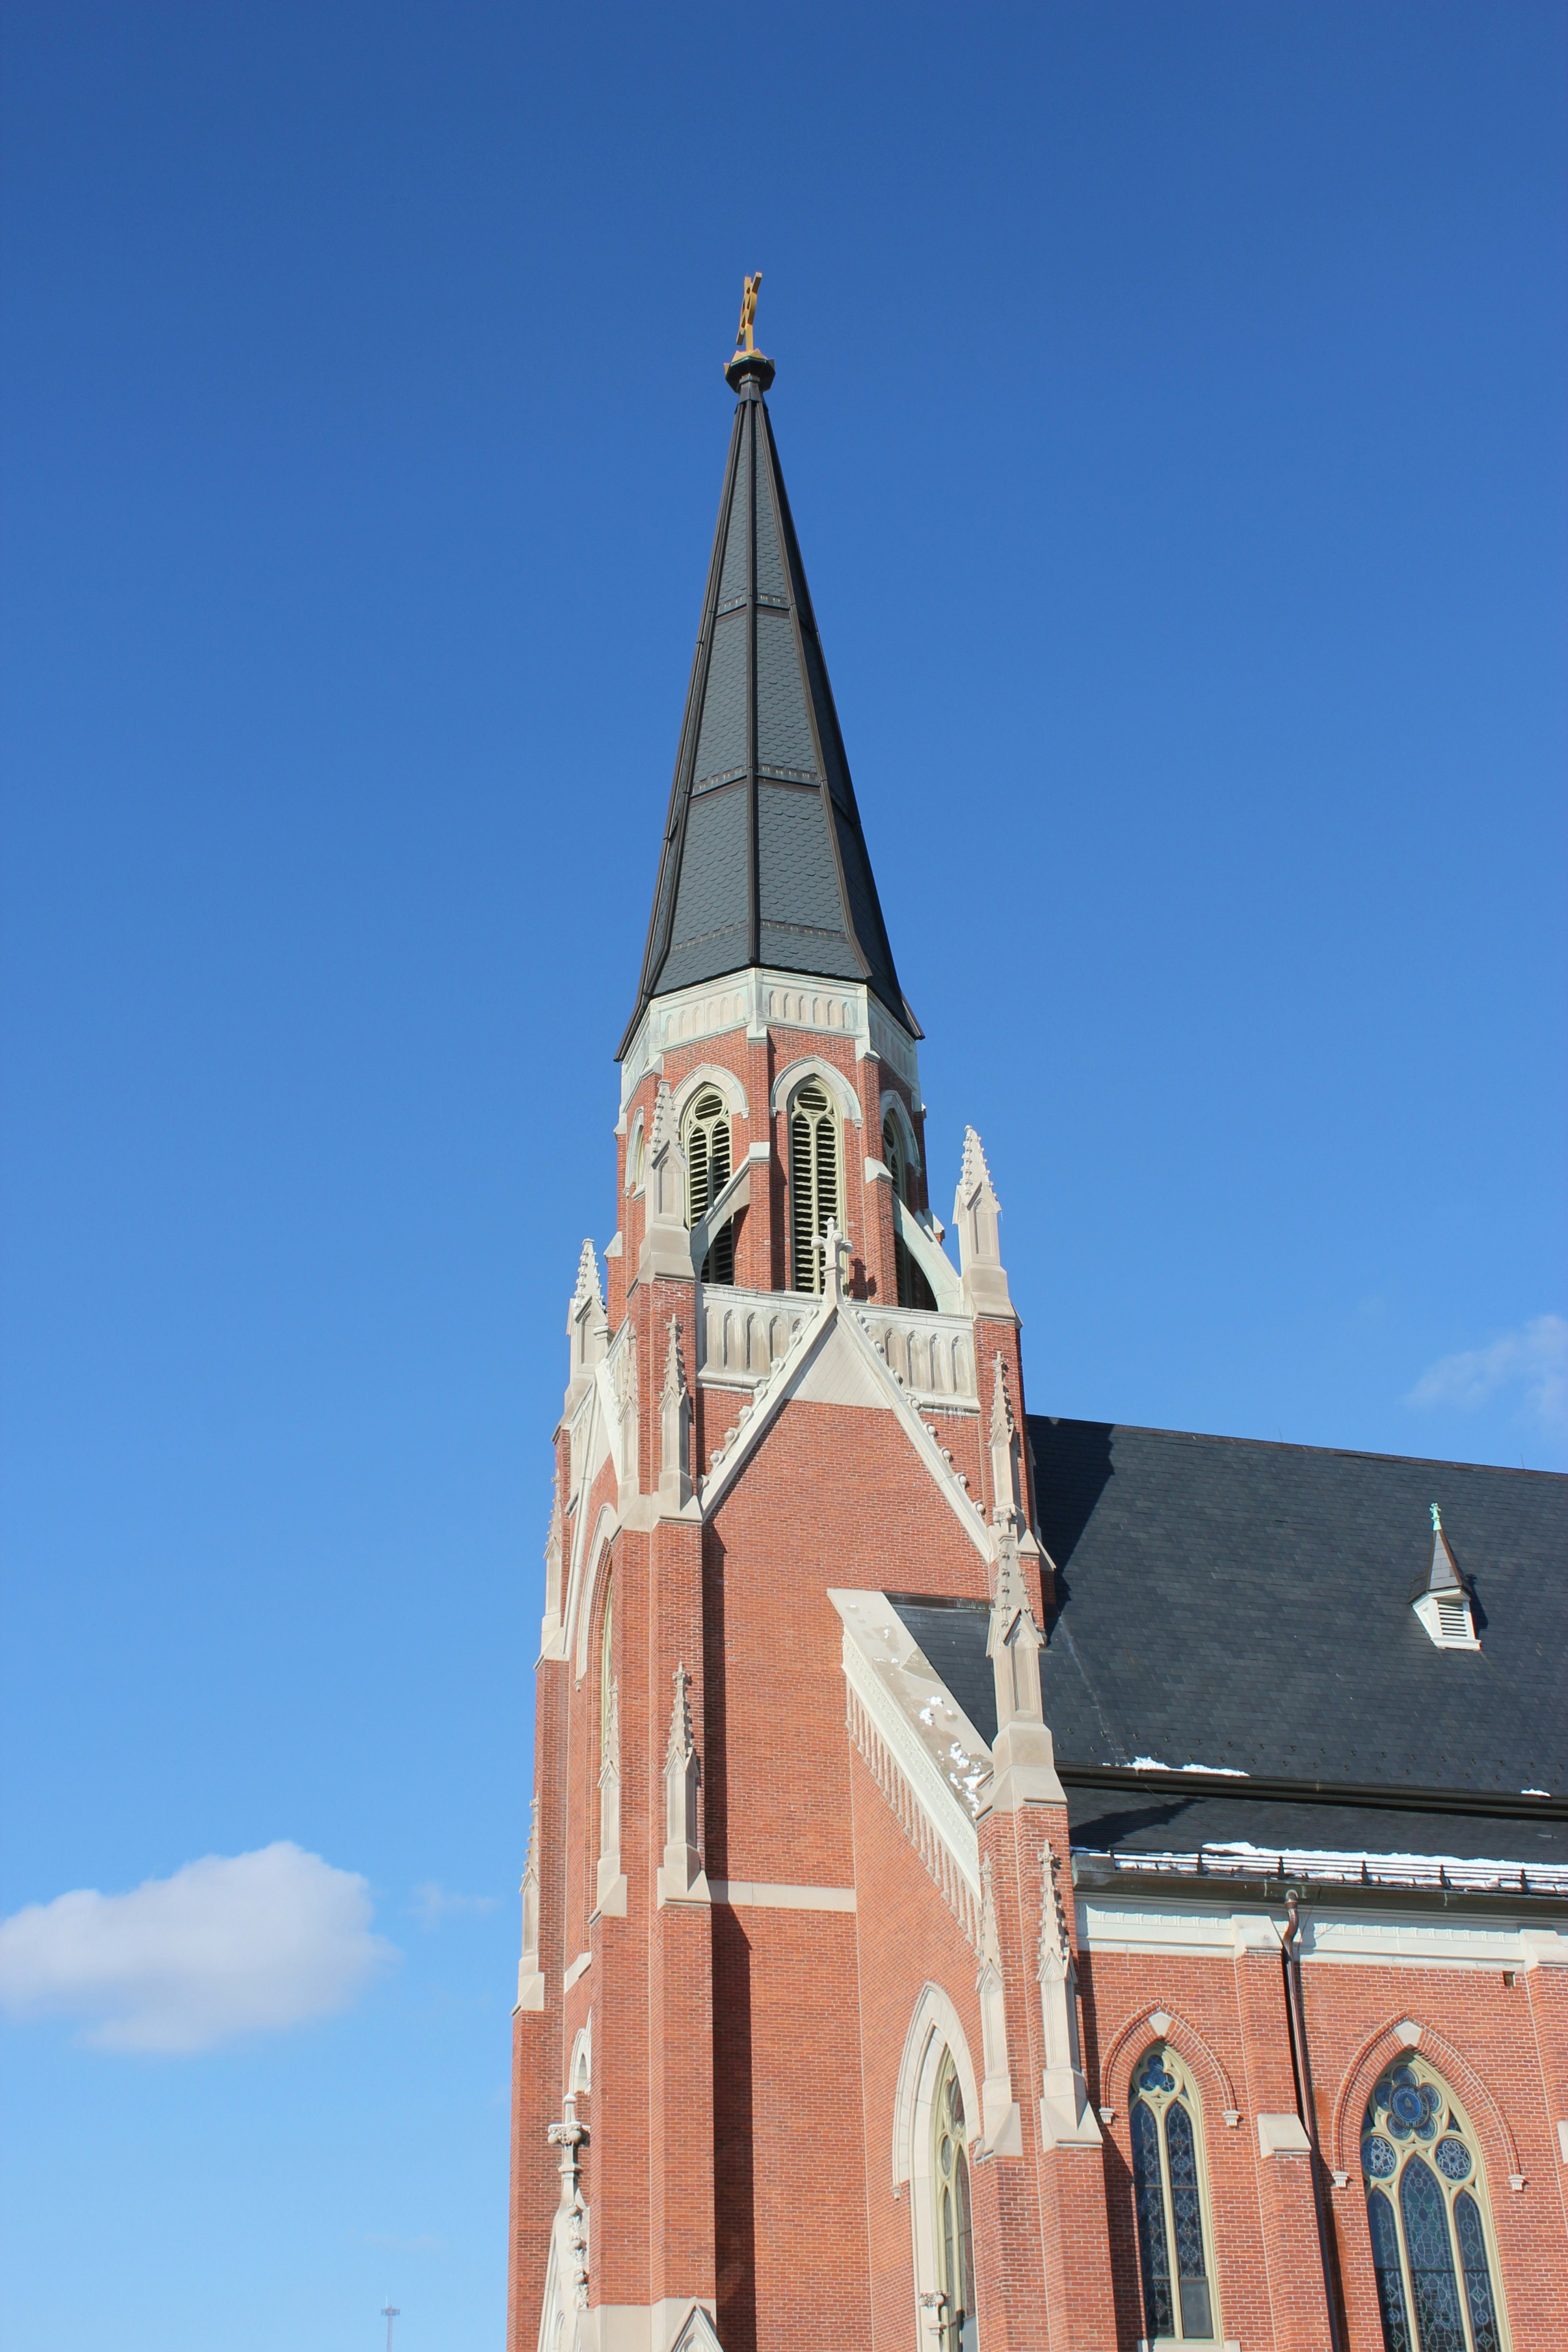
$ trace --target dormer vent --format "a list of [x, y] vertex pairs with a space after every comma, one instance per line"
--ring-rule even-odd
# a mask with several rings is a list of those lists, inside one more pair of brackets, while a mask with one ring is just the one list
[[1435, 1646], [1479, 1652], [1480, 1645], [1475, 1628], [1472, 1598], [1469, 1588], [1459, 1572], [1441, 1522], [1440, 1507], [1435, 1501], [1431, 1507], [1433, 1547], [1429, 1569], [1418, 1580], [1412, 1595], [1412, 1606]]

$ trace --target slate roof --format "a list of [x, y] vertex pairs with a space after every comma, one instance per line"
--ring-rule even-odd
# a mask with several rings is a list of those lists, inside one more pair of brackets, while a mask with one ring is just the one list
[[756, 965], [866, 982], [915, 1036], [921, 1034], [902, 994], [874, 883], [766, 403], [773, 366], [759, 354], [737, 356], [727, 372], [738, 396], [635, 1011], [620, 1050], [624, 1055], [648, 1001], [656, 994]]
[[[1519, 1819], [1521, 1790], [1568, 1797], [1568, 1476], [1063, 1420], [1030, 1418], [1040, 1535], [1060, 1572], [1041, 1666], [1045, 1709], [1062, 1767], [1208, 1766], [1259, 1778], [1435, 1793], [1429, 1807], [1294, 1803], [1237, 1780], [1232, 1789], [1068, 1787], [1076, 1843], [1176, 1849], [1225, 1841], [1568, 1861], [1563, 1826]], [[979, 1732], [994, 1737], [995, 1715], [984, 1610], [897, 1599], [898, 1612]], [[1431, 1560], [1433, 1501], [1474, 1601], [1479, 1653], [1436, 1647], [1409, 1603]], [[1474, 1808], [1477, 1793], [1499, 1797], [1500, 1815], [1447, 1811], [1444, 1791]]]

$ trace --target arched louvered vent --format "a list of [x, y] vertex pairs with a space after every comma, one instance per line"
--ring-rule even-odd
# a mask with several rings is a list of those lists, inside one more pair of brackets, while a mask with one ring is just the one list
[[896, 1120], [890, 1111], [884, 1118], [883, 1125], [883, 1158], [894, 1181], [894, 1190], [899, 1199], [908, 1202], [908, 1174], [903, 1145]]
[[[731, 1141], [729, 1114], [718, 1090], [709, 1087], [699, 1093], [686, 1113], [683, 1139], [688, 1171], [688, 1228], [700, 1222], [728, 1180], [731, 1172]], [[704, 1261], [701, 1279], [706, 1283], [733, 1286], [735, 1250], [733, 1223], [729, 1223], [715, 1239]]]
[[[934, 1310], [936, 1302], [924, 1273], [914, 1259], [902, 1238], [894, 1237], [894, 1249], [897, 1302], [901, 1307]], [[909, 1162], [897, 1121], [891, 1111], [884, 1117], [883, 1128], [883, 1160], [892, 1176], [897, 1199], [907, 1206], [913, 1206]]]
[[802, 1084], [793, 1097], [789, 1117], [792, 1279], [795, 1291], [820, 1293], [823, 1287], [824, 1257], [815, 1244], [832, 1221], [843, 1224], [839, 1180], [840, 1157], [837, 1121], [826, 1088], [821, 1081], [812, 1077]]

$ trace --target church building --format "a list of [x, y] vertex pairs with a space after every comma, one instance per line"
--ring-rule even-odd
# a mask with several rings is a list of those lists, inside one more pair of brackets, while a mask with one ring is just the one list
[[754, 284], [727, 377], [737, 403], [644, 955], [620, 1047], [614, 1236], [583, 1245], [571, 1297], [537, 1676], [536, 1763], [514, 2027], [509, 2352], [1133, 2352], [1188, 2344], [1249, 2352], [1558, 2352], [1568, 2334], [1568, 1477], [1093, 1423], [1030, 1412], [1000, 1210], [1019, 1184], [975, 1133], [927, 1134], [917, 1022], [899, 983], [766, 402], [775, 368], [754, 346]]

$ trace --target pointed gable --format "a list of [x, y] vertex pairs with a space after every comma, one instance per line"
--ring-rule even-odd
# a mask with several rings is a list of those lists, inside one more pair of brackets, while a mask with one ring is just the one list
[[920, 1034], [900, 988], [873, 877], [765, 399], [774, 371], [759, 353], [738, 354], [727, 373], [738, 396], [636, 1009], [622, 1051], [652, 997], [754, 965], [867, 983], [912, 1035]]

